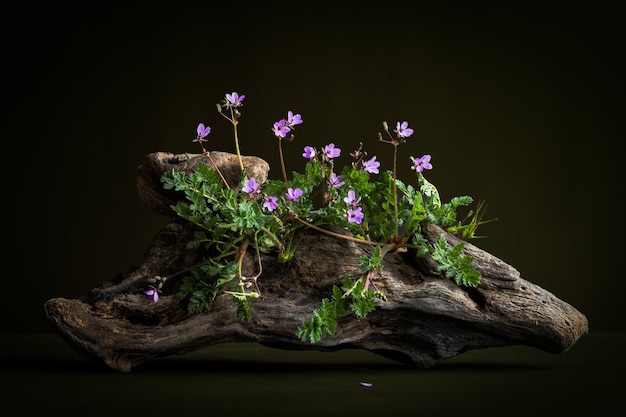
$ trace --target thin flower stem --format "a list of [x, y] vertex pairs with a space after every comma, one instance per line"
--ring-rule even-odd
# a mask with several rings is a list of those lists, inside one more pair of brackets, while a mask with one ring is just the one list
[[285, 186], [288, 187], [288, 182], [284, 160], [283, 152], [282, 147], [282, 140], [279, 136], [278, 140], [279, 144], [279, 153], [282, 171], [283, 177], [284, 183], [285, 181]]
[[244, 168], [240, 151], [238, 136], [238, 132], [237, 128], [238, 122], [234, 113], [233, 108], [233, 107], [230, 108], [231, 114], [231, 119], [230, 119], [233, 125], [236, 151], [240, 168], [243, 175], [244, 169]]
[[325, 203], [327, 200], [327, 186], [328, 180], [332, 174], [334, 170], [334, 162], [331, 160], [328, 165], [322, 167], [322, 178], [321, 180], [322, 198]]
[[197, 267], [201, 266], [205, 263], [204, 261], [199, 263], [183, 269], [176, 272], [168, 276], [164, 277], [166, 279], [170, 279], [182, 274], [190, 271]]
[[230, 187], [223, 175], [221, 171], [217, 166], [211, 156], [209, 152], [205, 150], [205, 154], [209, 160], [211, 164], [214, 169], [219, 175], [227, 189], [230, 189]]
[[221, 171], [217, 166], [213, 160], [210, 154], [210, 152], [205, 149], [205, 148], [200, 141], [200, 145], [204, 155], [207, 157], [213, 168], [219, 175], [227, 189], [231, 189], [229, 185], [225, 179]]
[[234, 130], [234, 134], [236, 151], [240, 168], [242, 173], [244, 172], [244, 168], [240, 151], [239, 144], [237, 129], [237, 122], [235, 121], [233, 122]]
[[232, 123], [234, 122], [233, 119], [230, 118], [220, 110], [219, 109], [219, 114], [227, 120]]
[[398, 207], [397, 184], [397, 150], [398, 144], [394, 140], [393, 147], [394, 145], [393, 164], [393, 178], [394, 182], [393, 186], [394, 196], [394, 216], [395, 230], [395, 234], [394, 238], [398, 237], [399, 229], [399, 220]]

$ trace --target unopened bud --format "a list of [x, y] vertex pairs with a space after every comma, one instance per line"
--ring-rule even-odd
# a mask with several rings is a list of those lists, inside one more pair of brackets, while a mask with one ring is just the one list
[[386, 131], [388, 131], [388, 125], [386, 121], [383, 121], [383, 129]]

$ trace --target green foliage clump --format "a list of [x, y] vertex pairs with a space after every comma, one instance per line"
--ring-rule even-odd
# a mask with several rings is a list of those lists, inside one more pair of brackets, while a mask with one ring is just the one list
[[386, 300], [386, 296], [377, 290], [367, 289], [366, 290], [362, 279], [354, 280], [344, 275], [342, 288], [333, 285], [332, 299], [324, 298], [320, 308], [314, 311], [311, 319], [303, 323], [297, 330], [296, 334], [301, 340], [316, 343], [321, 341], [328, 335], [334, 335], [338, 319], [346, 314], [346, 311], [351, 311], [357, 318], [365, 318], [369, 312], [373, 311], [377, 307], [376, 299]]
[[[210, 310], [215, 299], [221, 294], [229, 294], [238, 305], [237, 316], [244, 322], [249, 321], [253, 312], [247, 299], [262, 296], [258, 280], [262, 273], [261, 253], [274, 252], [280, 262], [290, 262], [298, 247], [298, 230], [312, 228], [322, 233], [372, 246], [371, 255], [356, 258], [362, 274], [355, 277], [344, 276], [340, 286], [333, 286], [332, 297], [322, 299], [320, 307], [294, 332], [301, 340], [316, 343], [335, 333], [339, 318], [350, 314], [363, 319], [387, 298], [376, 286], [376, 277], [384, 267], [384, 258], [388, 253], [413, 250], [418, 256], [429, 256], [438, 262], [442, 275], [459, 285], [473, 287], [480, 283], [480, 274], [473, 265], [473, 258], [463, 252], [464, 242], [451, 247], [442, 235], [436, 242], [430, 242], [421, 234], [424, 223], [436, 224], [464, 239], [474, 238], [476, 229], [483, 221], [484, 203], [480, 203], [475, 213], [470, 211], [463, 220], [458, 220], [457, 209], [474, 203], [470, 196], [455, 197], [443, 204], [436, 187], [425, 179], [424, 171], [432, 169], [430, 154], [418, 158], [410, 157], [416, 176], [415, 186], [397, 179], [397, 149], [413, 132], [406, 122], [397, 122], [394, 136], [383, 122], [385, 137], [379, 133], [379, 141], [393, 146], [393, 167], [380, 173], [376, 156], [368, 159], [362, 144], [351, 155], [352, 161], [340, 170], [335, 169], [335, 162], [342, 152], [331, 143], [321, 148], [306, 146], [303, 155], [306, 159], [303, 172], [295, 172], [288, 178], [282, 156], [282, 141], [293, 140], [294, 127], [302, 123], [301, 116], [290, 111], [287, 118], [274, 123], [273, 131], [278, 140], [283, 179], [269, 179], [261, 184], [247, 174], [241, 159], [237, 127], [244, 96], [232, 92], [218, 106], [219, 113], [233, 124], [241, 178], [237, 186], [230, 186], [202, 144], [211, 129], [200, 123], [195, 141], [200, 143], [204, 160], [198, 163], [194, 172], [188, 174], [174, 170], [164, 173], [161, 179], [165, 189], [183, 193], [185, 199], [171, 207], [177, 215], [196, 226], [196, 231], [186, 247], [205, 255], [200, 263], [187, 271], [182, 271], [177, 295], [187, 300], [188, 313], [199, 313]], [[258, 266], [252, 276], [244, 275], [243, 260], [252, 253]], [[158, 285], [145, 292], [156, 301], [166, 278], [159, 278]], [[331, 231], [323, 225], [338, 226], [351, 233], [342, 234]]]

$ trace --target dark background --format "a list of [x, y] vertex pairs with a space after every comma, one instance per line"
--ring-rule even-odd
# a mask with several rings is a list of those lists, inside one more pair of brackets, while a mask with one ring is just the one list
[[400, 150], [401, 178], [411, 182], [408, 157], [431, 153], [434, 167], [426, 177], [437, 186], [444, 200], [466, 194], [488, 202], [486, 218], [499, 218], [478, 231], [488, 237], [472, 242], [520, 270], [522, 277], [545, 288], [582, 311], [589, 319], [591, 332], [626, 330], [621, 309], [624, 286], [622, 239], [624, 228], [619, 196], [622, 191], [623, 94], [624, 12], [616, 7], [567, 5], [563, 7], [401, 6], [385, 1], [371, 6], [321, 6], [317, 3], [193, 5], [119, 5], [86, 3], [83, 7], [61, 2], [37, 7], [18, 6], [2, 15], [3, 93], [2, 135], [5, 146], [3, 169], [4, 241], [2, 303], [3, 331], [49, 331], [42, 304], [53, 297], [75, 298], [141, 262], [142, 255], [166, 219], [149, 211], [137, 197], [135, 186], [136, 171], [146, 154], [157, 151], [199, 152], [192, 142], [199, 121], [212, 126], [208, 149], [235, 151], [228, 123], [217, 114], [215, 104], [233, 90], [246, 95], [240, 127], [241, 152], [261, 156], [272, 165], [272, 176], [279, 178], [277, 142], [269, 128], [289, 110], [301, 113], [305, 123], [297, 128], [295, 141], [285, 145], [288, 171], [303, 167], [302, 148], [335, 142], [346, 154], [361, 142], [389, 169], [391, 149], [376, 142], [381, 123], [407, 120], [416, 132]]

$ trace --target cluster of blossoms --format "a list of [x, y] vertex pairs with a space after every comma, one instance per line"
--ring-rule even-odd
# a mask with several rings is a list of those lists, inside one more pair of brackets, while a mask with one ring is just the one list
[[347, 212], [348, 221], [354, 223], [359, 224], [363, 221], [364, 215], [362, 209], [359, 205], [360, 201], [361, 201], [361, 197], [356, 198], [355, 190], [350, 189], [348, 192], [348, 196], [344, 198], [344, 202], [350, 207]]
[[[222, 105], [218, 105], [218, 109], [222, 115], [232, 122], [234, 121], [235, 115], [238, 115], [236, 108], [243, 106], [242, 102], [245, 98], [245, 94], [240, 96], [237, 92], [233, 92], [233, 93], [225, 95], [225, 99]], [[211, 128], [209, 126], [205, 126], [204, 123], [199, 123], [197, 127], [197, 135], [193, 142], [203, 143], [207, 141], [206, 136], [211, 132]], [[226, 109], [230, 109], [233, 113], [231, 117], [226, 116], [221, 112], [222, 108]], [[207, 152], [206, 151], [203, 147], [203, 152]]]
[[[257, 183], [253, 176], [245, 181], [241, 191], [247, 193], [252, 200], [256, 195], [261, 194], [261, 185]], [[303, 190], [299, 188], [295, 188], [289, 187], [285, 195], [286, 201], [297, 202], [303, 194]], [[278, 207], [278, 197], [270, 195], [267, 195], [263, 204], [264, 208], [270, 212], [275, 211]]]
[[[304, 190], [297, 187], [291, 187], [287, 179], [282, 152], [282, 139], [293, 139], [293, 132], [296, 126], [303, 123], [302, 116], [289, 110], [286, 118], [281, 119], [273, 124], [272, 131], [279, 140], [280, 157], [285, 185], [286, 192], [282, 195], [263, 195], [262, 185], [253, 177], [244, 177], [241, 189], [243, 193], [247, 194], [250, 201], [263, 201], [262, 208], [270, 213], [284, 208], [291, 213], [290, 205], [297, 203], [303, 198]], [[338, 201], [343, 196], [342, 200], [345, 204], [344, 213], [348, 223], [353, 223], [359, 225], [364, 221], [365, 214], [361, 205], [361, 197], [357, 195], [354, 189], [342, 190], [345, 182], [340, 175], [333, 171], [334, 160], [341, 156], [342, 150], [332, 142], [320, 148], [305, 146], [301, 155], [311, 163], [319, 163], [323, 168], [323, 179], [329, 188], [336, 191], [333, 201]], [[235, 126], [235, 142], [240, 165], [243, 171], [237, 135], [237, 120], [240, 115], [239, 110], [242, 105], [246, 95], [239, 95], [236, 91], [226, 95], [222, 103], [217, 105], [219, 113]], [[359, 149], [349, 154], [353, 157], [352, 168], [361, 169], [370, 174], [379, 174], [380, 163], [375, 155], [366, 160], [367, 154]], [[390, 133], [386, 123], [382, 123], [389, 139], [384, 139], [379, 133], [379, 140], [396, 146], [404, 141], [414, 133], [413, 129], [409, 127], [407, 121], [397, 122], [394, 132], [395, 136]], [[418, 173], [431, 169], [430, 155], [424, 155], [418, 158], [411, 156], [412, 165], [411, 169]], [[206, 137], [210, 134], [211, 128], [203, 123], [199, 123], [196, 130], [196, 136], [193, 142], [198, 142], [211, 162], [210, 153], [205, 150], [202, 143], [207, 141]], [[157, 279], [154, 284], [145, 294], [151, 297], [154, 302], [158, 301], [158, 294], [163, 283]], [[394, 154], [394, 176], [396, 162]]]
[[291, 111], [288, 111], [287, 119], [282, 119], [274, 123], [272, 130], [274, 131], [275, 136], [281, 139], [286, 137], [288, 133], [294, 130], [295, 126], [303, 123], [303, 121], [300, 114], [295, 114]]
[[[305, 146], [302, 156], [312, 162], [317, 160], [318, 156], [321, 156], [322, 164], [332, 166], [333, 160], [341, 155], [341, 149], [336, 147], [334, 143], [330, 143], [319, 150], [310, 146]], [[362, 212], [362, 208], [358, 206], [362, 198], [356, 198], [354, 190], [348, 190], [348, 196], [343, 199], [347, 206], [346, 214], [348, 222], [352, 223], [361, 224], [365, 214]], [[370, 159], [361, 163], [364, 170], [369, 173], [379, 173], [378, 167], [381, 165], [376, 160], [375, 156]], [[334, 189], [338, 189], [345, 184], [340, 175], [332, 171], [328, 178], [328, 185]]]
[[339, 157], [341, 154], [341, 149], [336, 147], [334, 143], [330, 143], [323, 147], [320, 152], [316, 148], [309, 146], [304, 146], [304, 152], [302, 156], [312, 161], [316, 159], [318, 155], [322, 156], [324, 162], [332, 162], [333, 159]]
[[[332, 166], [333, 161], [341, 155], [341, 149], [331, 142], [320, 149], [310, 146], [305, 146], [302, 156], [312, 162], [320, 158], [322, 164]], [[302, 115], [289, 110], [286, 118], [281, 119], [273, 124], [272, 131], [279, 140], [285, 139], [297, 126], [303, 123]], [[364, 215], [362, 209], [359, 205], [360, 197], [356, 199], [354, 190], [348, 190], [348, 196], [343, 199], [347, 206], [346, 213], [348, 222], [359, 224], [363, 221]], [[363, 170], [370, 174], [378, 174], [380, 165], [375, 155], [364, 161], [365, 154], [359, 149], [350, 154], [355, 158], [354, 167], [360, 166]], [[398, 139], [380, 140], [389, 143], [398, 144], [400, 140], [410, 137], [415, 131], [408, 126], [408, 121], [397, 122], [395, 132]], [[242, 106], [246, 95], [239, 95], [236, 91], [225, 95], [225, 99], [219, 109], [223, 108], [232, 110]], [[430, 163], [431, 155], [424, 155], [418, 158], [410, 157], [413, 164], [410, 168], [418, 173], [433, 168]], [[253, 177], [244, 181], [242, 191], [248, 194], [252, 200], [262, 193], [261, 186]], [[268, 212], [272, 212], [279, 207], [279, 197], [271, 195], [266, 196], [262, 205]], [[290, 202], [297, 202], [303, 194], [303, 189], [289, 187], [283, 198]], [[201, 123], [197, 126], [197, 136], [194, 142], [201, 142], [206, 141], [205, 137], [210, 133], [211, 128]], [[337, 189], [345, 184], [340, 175], [331, 172], [327, 180], [330, 187]], [[235, 116], [230, 117], [226, 116], [232, 122]], [[281, 150], [281, 163], [282, 159], [282, 148]]]

